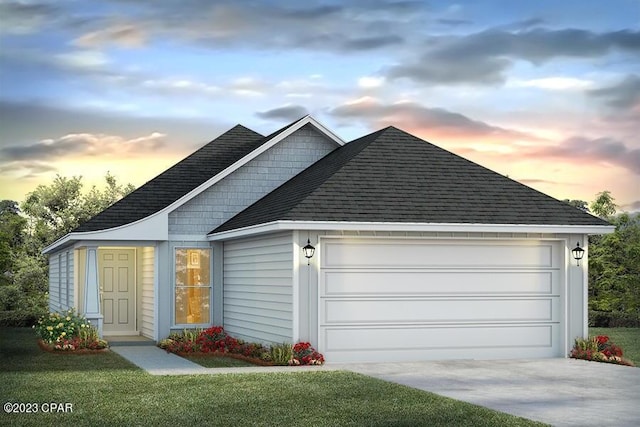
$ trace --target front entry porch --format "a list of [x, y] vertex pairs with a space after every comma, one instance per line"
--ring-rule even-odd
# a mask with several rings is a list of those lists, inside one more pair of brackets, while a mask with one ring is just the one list
[[96, 326], [101, 337], [109, 336], [120, 342], [126, 337], [143, 337], [149, 340], [155, 340], [155, 317], [154, 308], [156, 271], [155, 248], [151, 246], [84, 246], [76, 249], [78, 264], [78, 311]]

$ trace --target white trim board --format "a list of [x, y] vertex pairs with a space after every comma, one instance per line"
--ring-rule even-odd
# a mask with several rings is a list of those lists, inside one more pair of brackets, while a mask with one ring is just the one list
[[397, 232], [472, 232], [495, 233], [556, 233], [579, 234], [608, 234], [616, 230], [614, 226], [550, 225], [491, 224], [429, 223], [365, 222], [355, 222], [337, 221], [333, 222], [299, 221], [275, 221], [268, 223], [262, 224], [211, 234], [207, 238], [211, 241], [225, 240], [265, 233], [286, 230], [307, 230], [326, 231], [330, 230], [349, 231], [374, 231]]

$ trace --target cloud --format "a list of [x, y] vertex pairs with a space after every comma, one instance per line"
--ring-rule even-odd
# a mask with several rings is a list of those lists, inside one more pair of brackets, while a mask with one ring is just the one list
[[358, 79], [357, 83], [358, 87], [365, 89], [377, 88], [382, 86], [385, 81], [385, 77], [363, 76]]
[[0, 15], [2, 22], [0, 26], [0, 33], [18, 34], [19, 35], [27, 34], [42, 30], [51, 19], [52, 16], [56, 15], [59, 9], [52, 4], [44, 2], [30, 2], [6, 0], [0, 3]]
[[605, 104], [614, 109], [619, 110], [625, 110], [635, 106], [640, 106], [640, 76], [638, 75], [630, 74], [618, 82], [610, 86], [592, 90], [589, 93], [589, 95], [605, 102]]
[[138, 27], [132, 24], [118, 23], [108, 27], [89, 32], [84, 34], [73, 41], [75, 45], [86, 48], [96, 48], [108, 44], [113, 44], [127, 48], [138, 48], [143, 46], [146, 42], [147, 34]]
[[344, 50], [351, 51], [357, 51], [378, 49], [379, 48], [392, 45], [397, 45], [401, 44], [405, 41], [402, 37], [395, 35], [386, 35], [384, 36], [366, 37], [347, 39], [341, 45]]
[[447, 26], [455, 27], [469, 25], [473, 23], [472, 21], [463, 19], [454, 19], [440, 18], [442, 19], [437, 19], [437, 23]]
[[33, 144], [8, 146], [0, 149], [0, 153], [5, 160], [14, 161], [31, 161], [48, 160], [67, 157], [92, 156], [102, 156], [114, 154], [120, 156], [128, 154], [132, 155], [153, 152], [165, 144], [165, 134], [155, 132], [145, 136], [127, 139], [120, 136], [100, 134], [82, 133], [70, 134], [54, 139], [45, 139]]
[[[404, 25], [412, 24], [418, 30], [418, 17], [414, 14], [425, 7], [419, 2], [398, 1], [349, 2], [345, 5], [335, 4], [324, 4], [314, 1], [301, 3], [289, 2], [247, 2], [188, 0], [179, 2], [158, 0], [151, 3], [139, 2], [135, 3], [135, 24], [122, 24], [107, 15], [94, 16], [93, 22], [75, 41], [83, 46], [94, 46], [105, 43], [128, 44], [143, 42], [154, 37], [168, 38], [213, 49], [247, 47], [273, 50], [292, 49], [319, 50], [337, 52], [363, 52], [401, 45], [405, 43], [404, 38], [398, 34], [397, 25], [399, 18]], [[122, 2], [129, 8], [135, 2]]]
[[637, 200], [630, 203], [621, 206], [622, 209], [629, 212], [633, 212], [640, 213], [640, 200]]
[[457, 84], [464, 83], [475, 83], [490, 84], [503, 83], [506, 79], [506, 72], [519, 59], [538, 65], [559, 58], [599, 58], [616, 50], [640, 53], [640, 31], [623, 30], [619, 31], [600, 33], [579, 29], [552, 30], [539, 28], [520, 31], [508, 31], [501, 29], [491, 29], [469, 35], [432, 37], [422, 47], [423, 53], [417, 58], [390, 67], [385, 71], [390, 79], [405, 78], [421, 82]]
[[110, 62], [106, 54], [97, 50], [77, 50], [53, 56], [53, 60], [57, 62], [62, 68], [70, 68], [78, 70], [101, 70]]
[[308, 111], [305, 107], [298, 105], [289, 105], [280, 107], [265, 111], [255, 113], [259, 118], [273, 120], [291, 121], [299, 119], [307, 115]]
[[30, 178], [51, 172], [57, 171], [57, 168], [45, 162], [35, 161], [14, 161], [4, 164], [0, 164], [0, 175], [17, 175], [23, 178]]
[[339, 120], [358, 119], [369, 123], [374, 122], [376, 126], [392, 125], [401, 127], [410, 132], [418, 132], [424, 134], [436, 136], [469, 137], [486, 137], [497, 140], [515, 140], [519, 139], [536, 140], [535, 136], [519, 131], [492, 125], [482, 121], [472, 119], [464, 115], [441, 108], [426, 107], [414, 102], [401, 102], [390, 104], [384, 104], [375, 98], [366, 97], [344, 104], [329, 111], [330, 115]]
[[526, 80], [516, 80], [508, 82], [508, 86], [521, 87], [530, 87], [555, 91], [580, 90], [588, 89], [594, 85], [594, 81], [579, 78], [558, 76], [556, 77], [550, 77]]
[[523, 151], [522, 156], [528, 158], [549, 158], [570, 160], [574, 162], [581, 160], [593, 163], [601, 163], [615, 165], [626, 169], [637, 175], [640, 175], [640, 149], [627, 146], [624, 142], [610, 138], [603, 137], [599, 138], [591, 138], [583, 136], [575, 136], [565, 140], [554, 146], [544, 146], [527, 149]]

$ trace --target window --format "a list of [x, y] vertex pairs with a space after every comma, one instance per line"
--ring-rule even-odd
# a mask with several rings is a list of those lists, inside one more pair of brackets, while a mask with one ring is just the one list
[[175, 279], [175, 324], [210, 324], [211, 268], [211, 249], [186, 249], [180, 248], [176, 250]]

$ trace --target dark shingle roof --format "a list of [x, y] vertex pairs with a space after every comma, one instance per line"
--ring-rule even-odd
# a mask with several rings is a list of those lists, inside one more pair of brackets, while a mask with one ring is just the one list
[[281, 220], [421, 223], [438, 223], [605, 226], [610, 224], [602, 220], [456, 155], [393, 127], [389, 127], [351, 142], [329, 154], [269, 194], [212, 231], [213, 233]]
[[265, 137], [241, 125], [237, 125], [231, 129], [140, 187], [130, 194], [76, 228], [73, 232], [86, 232], [102, 230], [127, 224], [144, 218], [166, 207], [257, 148], [267, 141]]

